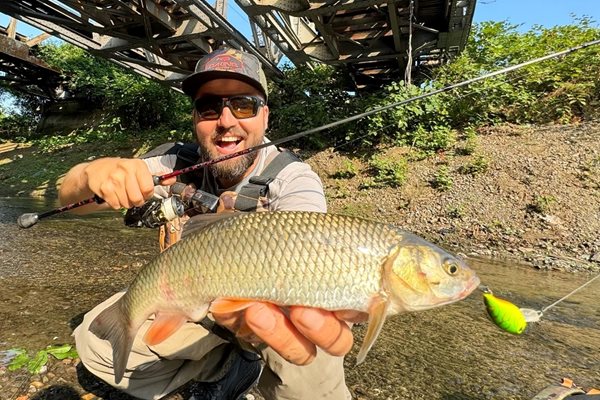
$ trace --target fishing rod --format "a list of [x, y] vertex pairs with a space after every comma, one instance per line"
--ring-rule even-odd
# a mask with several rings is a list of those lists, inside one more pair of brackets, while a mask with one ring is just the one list
[[[519, 69], [533, 64], [560, 57], [595, 45], [600, 44], [600, 39], [598, 39], [557, 52], [508, 67], [454, 84], [380, 107], [314, 128], [258, 145], [208, 161], [203, 162], [162, 175], [153, 177], [154, 186], [160, 185], [162, 181], [228, 160], [248, 154], [270, 146], [276, 146], [331, 128], [382, 112], [429, 97], [446, 92]], [[85, 205], [93, 203], [101, 204], [105, 201], [96, 195], [87, 199], [42, 213], [25, 213], [18, 217], [17, 223], [20, 228], [28, 228], [36, 224], [39, 220]]]

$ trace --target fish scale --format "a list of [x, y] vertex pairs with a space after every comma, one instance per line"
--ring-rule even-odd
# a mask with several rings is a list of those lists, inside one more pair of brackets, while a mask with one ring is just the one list
[[467, 296], [479, 283], [478, 278], [464, 263], [424, 239], [390, 225], [355, 217], [332, 214], [290, 211], [200, 216], [188, 223], [182, 239], [164, 252], [142, 269], [122, 298], [97, 316], [89, 328], [97, 335], [112, 342], [116, 382], [122, 378], [133, 340], [140, 325], [155, 313], [155, 319], [146, 336], [159, 332], [157, 340], [165, 340], [163, 324], [174, 329], [178, 326], [169, 321], [197, 321], [205, 316], [211, 303], [222, 298], [249, 301], [267, 301], [282, 306], [299, 305], [334, 310], [354, 310], [369, 313], [369, 327], [358, 357], [360, 363], [376, 338], [387, 315], [430, 308], [459, 300]]
[[[197, 281], [206, 295], [211, 298], [238, 295], [235, 297], [260, 298], [259, 293], [271, 293], [262, 299], [284, 304], [307, 304], [327, 308], [335, 308], [343, 305], [334, 304], [334, 299], [325, 295], [341, 284], [359, 282], [369, 291], [379, 286], [378, 274], [381, 267], [381, 258], [385, 256], [392, 245], [393, 239], [384, 247], [359, 239], [372, 237], [372, 233], [358, 224], [345, 224], [349, 229], [357, 232], [353, 235], [336, 235], [339, 224], [332, 224], [333, 228], [326, 232], [324, 228], [329, 221], [311, 217], [319, 215], [306, 214], [277, 214], [272, 218], [260, 218], [260, 214], [252, 214], [235, 219], [235, 224], [224, 222], [221, 230], [218, 224], [202, 231], [172, 248], [174, 253], [183, 255], [181, 262], [173, 261], [176, 269], [170, 273], [170, 285], [175, 286], [181, 278], [181, 272], [191, 270], [202, 271], [209, 276], [219, 276], [218, 282], [210, 279], [209, 283]], [[299, 225], [308, 226], [313, 224], [319, 228], [303, 237], [296, 237], [295, 227]], [[184, 256], [191, 253], [210, 254], [214, 255], [197, 261]], [[347, 251], [362, 245], [373, 249], [372, 254], [364, 254], [357, 251]], [[249, 250], [242, 256], [229, 250], [241, 246]], [[312, 291], [300, 290], [305, 282], [311, 282]], [[272, 252], [267, 248], [274, 243], [275, 247]], [[182, 298], [187, 297], [188, 293], [180, 292]], [[362, 268], [350, 268], [360, 264]], [[197, 293], [197, 287], [191, 291]], [[373, 279], [364, 280], [368, 276]], [[240, 282], [246, 283], [241, 287]]]

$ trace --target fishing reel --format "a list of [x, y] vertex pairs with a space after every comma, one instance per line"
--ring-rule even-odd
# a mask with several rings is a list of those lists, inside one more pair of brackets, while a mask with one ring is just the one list
[[124, 217], [124, 222], [126, 226], [133, 227], [141, 227], [156, 228], [176, 218], [181, 217], [185, 214], [185, 205], [177, 195], [162, 199], [154, 198], [147, 202], [142, 207], [135, 207], [128, 209]]
[[172, 196], [165, 198], [153, 198], [140, 207], [134, 207], [129, 209], [124, 216], [124, 222], [126, 226], [133, 227], [140, 227], [157, 228], [172, 220], [184, 216], [189, 210], [193, 210], [199, 213], [212, 213], [216, 212], [219, 201], [219, 197], [201, 190], [197, 190], [191, 185], [187, 185], [178, 182], [171, 186], [171, 190]]

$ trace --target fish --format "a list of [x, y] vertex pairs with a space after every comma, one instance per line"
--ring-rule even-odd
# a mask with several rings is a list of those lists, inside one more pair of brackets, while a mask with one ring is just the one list
[[113, 350], [113, 365], [117, 384], [122, 379], [134, 339], [140, 326], [154, 313], [154, 320], [143, 339], [149, 345], [158, 344], [167, 338], [187, 321], [200, 321], [211, 311], [229, 312], [238, 310], [252, 301], [270, 302], [280, 306], [308, 306], [334, 311], [352, 310], [368, 313], [366, 335], [357, 357], [357, 364], [363, 361], [378, 335], [387, 316], [400, 313], [424, 310], [458, 301], [468, 296], [479, 284], [479, 278], [463, 261], [422, 238], [392, 225], [358, 217], [327, 213], [292, 211], [210, 214], [203, 219], [194, 217], [186, 225], [182, 239], [144, 266], [120, 299], [102, 312], [91, 322], [90, 329], [95, 335], [110, 342]]
[[527, 321], [521, 309], [507, 300], [496, 296], [488, 290], [483, 293], [484, 302], [488, 314], [493, 323], [504, 331], [515, 335], [519, 335], [524, 332], [527, 326]]

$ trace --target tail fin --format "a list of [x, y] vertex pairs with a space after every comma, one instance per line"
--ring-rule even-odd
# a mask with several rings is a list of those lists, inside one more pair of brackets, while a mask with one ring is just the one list
[[123, 310], [121, 305], [123, 301], [119, 300], [100, 313], [92, 322], [90, 326], [90, 331], [100, 338], [110, 341], [113, 351], [113, 365], [115, 377], [115, 382], [118, 383], [122, 380], [127, 362], [133, 343], [135, 333], [131, 326], [131, 322], [129, 317]]

